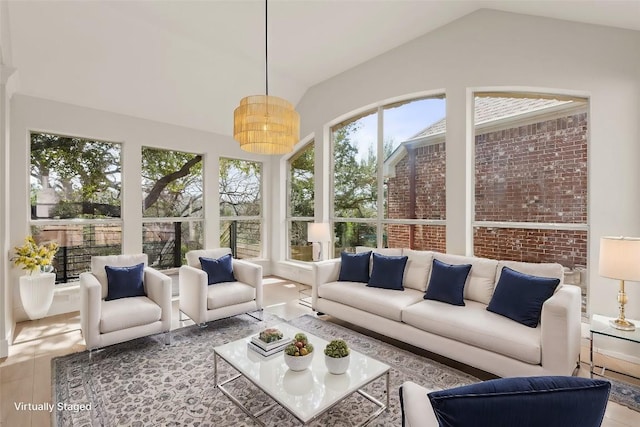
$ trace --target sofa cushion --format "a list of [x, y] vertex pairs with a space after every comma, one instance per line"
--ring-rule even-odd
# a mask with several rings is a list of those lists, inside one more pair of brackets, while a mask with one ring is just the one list
[[141, 263], [136, 265], [120, 267], [105, 266], [105, 270], [107, 277], [108, 292], [105, 300], [108, 301], [122, 298], [146, 296], [143, 283], [145, 263]]
[[532, 364], [541, 364], [541, 327], [530, 328], [497, 314], [487, 311], [484, 304], [469, 300], [465, 301], [466, 307], [455, 306], [432, 300], [425, 300], [404, 309], [402, 315], [402, 321], [417, 328], [458, 341], [481, 348]]
[[232, 254], [228, 254], [216, 259], [202, 257], [198, 257], [203, 271], [207, 272], [208, 281], [208, 285], [226, 282], [232, 282], [236, 281], [233, 271], [232, 258]]
[[464, 289], [467, 278], [472, 267], [470, 264], [462, 265], [453, 265], [442, 262], [434, 258], [429, 284], [423, 299], [440, 301], [449, 304], [461, 306], [465, 305], [463, 298]]
[[420, 251], [408, 249], [404, 249], [402, 254], [407, 256], [407, 264], [405, 270], [403, 282], [403, 286], [425, 292], [431, 269], [434, 253], [431, 251]]
[[529, 275], [516, 271], [504, 266], [492, 298], [487, 310], [504, 316], [529, 327], [535, 328], [539, 322], [543, 303], [552, 296], [560, 282], [559, 278], [548, 278]]
[[223, 282], [207, 288], [207, 309], [210, 310], [242, 303], [255, 300], [256, 296], [256, 290], [253, 286], [240, 282]]
[[594, 427], [600, 426], [604, 416], [611, 385], [608, 381], [574, 377], [545, 376], [541, 377], [505, 378], [487, 381], [465, 386], [429, 393], [428, 397], [441, 427], [526, 426], [564, 427], [569, 426]]
[[403, 291], [403, 279], [407, 258], [406, 256], [384, 256], [374, 252], [372, 255], [372, 272], [367, 286], [395, 290]]
[[358, 282], [343, 282], [340, 281], [323, 284], [318, 288], [318, 296], [333, 301], [393, 320], [400, 321], [402, 316], [402, 310], [411, 305], [422, 300], [424, 293], [411, 289], [406, 289], [402, 292], [398, 292], [393, 290], [367, 287], [366, 284]]
[[495, 280], [495, 284], [498, 283], [503, 267], [507, 267], [518, 272], [530, 275], [551, 278], [558, 278], [562, 283], [564, 276], [564, 268], [561, 264], [555, 263], [534, 263], [502, 260], [498, 262]]
[[494, 290], [496, 271], [498, 265], [498, 261], [489, 259], [448, 254], [438, 253], [434, 253], [434, 258], [446, 263], [455, 265], [460, 264], [471, 264], [472, 266], [464, 292], [464, 299], [471, 300], [487, 304], [490, 302]]
[[99, 325], [100, 333], [107, 333], [144, 325], [150, 324], [160, 320], [162, 312], [161, 308], [149, 298], [145, 296], [134, 297], [102, 302], [100, 323]]
[[371, 252], [364, 252], [356, 254], [341, 252], [341, 263], [339, 277], [338, 281], [350, 281], [367, 283], [369, 280], [369, 265]]

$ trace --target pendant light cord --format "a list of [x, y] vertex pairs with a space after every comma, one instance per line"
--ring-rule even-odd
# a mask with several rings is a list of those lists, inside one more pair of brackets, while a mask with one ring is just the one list
[[268, 97], [269, 92], [268, 89], [268, 0], [265, 0], [265, 93]]

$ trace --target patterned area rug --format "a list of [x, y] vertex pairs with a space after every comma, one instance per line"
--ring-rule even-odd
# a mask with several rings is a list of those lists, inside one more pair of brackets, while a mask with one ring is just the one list
[[[162, 335], [143, 338], [109, 347], [93, 355], [90, 362], [87, 351], [52, 359], [53, 406], [58, 409], [59, 404], [67, 405], [67, 410], [56, 410], [55, 419], [58, 426], [252, 426], [256, 424], [213, 386], [213, 347], [256, 333], [264, 326], [249, 316], [242, 315], [213, 322], [204, 330], [192, 325], [173, 332], [173, 343], [169, 346], [164, 345]], [[378, 359], [391, 366], [390, 386], [391, 396], [390, 408], [369, 425], [380, 426], [401, 425], [398, 389], [405, 380], [412, 380], [432, 389], [442, 389], [477, 382], [477, 378], [332, 323], [308, 315], [288, 322], [294, 326], [328, 340], [337, 337], [345, 338], [353, 349]], [[356, 393], [311, 425], [318, 426], [346, 426], [358, 424], [376, 409], [374, 405]], [[227, 386], [233, 386], [232, 392], [254, 411], [274, 402], [248, 381], [235, 380]], [[300, 423], [285, 410], [277, 406], [260, 417], [267, 425], [296, 426]], [[380, 378], [365, 388], [374, 397], [384, 399], [385, 381]], [[226, 362], [219, 366], [222, 380], [236, 373]], [[267, 323], [271, 326], [277, 321], [271, 318]]]

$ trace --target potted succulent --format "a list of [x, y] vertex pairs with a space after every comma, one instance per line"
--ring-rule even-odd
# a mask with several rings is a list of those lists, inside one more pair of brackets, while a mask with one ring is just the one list
[[25, 240], [25, 244], [14, 248], [15, 256], [11, 259], [15, 265], [30, 273], [30, 274], [21, 276], [19, 290], [23, 307], [28, 317], [33, 320], [45, 317], [50, 307], [53, 300], [53, 293], [55, 282], [55, 275], [53, 271], [52, 261], [58, 248], [58, 244], [54, 242], [50, 242], [38, 245], [32, 236], [28, 236]]
[[348, 369], [350, 361], [350, 351], [345, 341], [341, 339], [337, 339], [331, 341], [325, 348], [324, 352], [325, 354], [325, 363], [328, 370], [331, 374], [343, 374]]
[[302, 371], [308, 368], [312, 361], [314, 353], [313, 352], [314, 349], [312, 344], [308, 342], [307, 336], [303, 333], [297, 333], [294, 337], [293, 343], [284, 348], [284, 360], [291, 371]]

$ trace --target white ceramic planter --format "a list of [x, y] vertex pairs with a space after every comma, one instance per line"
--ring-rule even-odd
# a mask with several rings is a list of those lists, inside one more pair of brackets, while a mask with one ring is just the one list
[[291, 356], [285, 353], [284, 357], [285, 362], [291, 371], [302, 371], [306, 369], [310, 366], [314, 356], [315, 352], [312, 352], [304, 356]]
[[32, 320], [39, 319], [45, 317], [52, 303], [53, 299], [55, 280], [56, 275], [53, 273], [39, 273], [41, 274], [26, 275], [20, 277], [19, 287], [20, 295], [23, 307], [28, 317]]
[[325, 363], [328, 370], [331, 374], [335, 374], [337, 375], [342, 374], [346, 372], [349, 366], [350, 360], [350, 354], [345, 357], [339, 358], [335, 358], [325, 355]]

